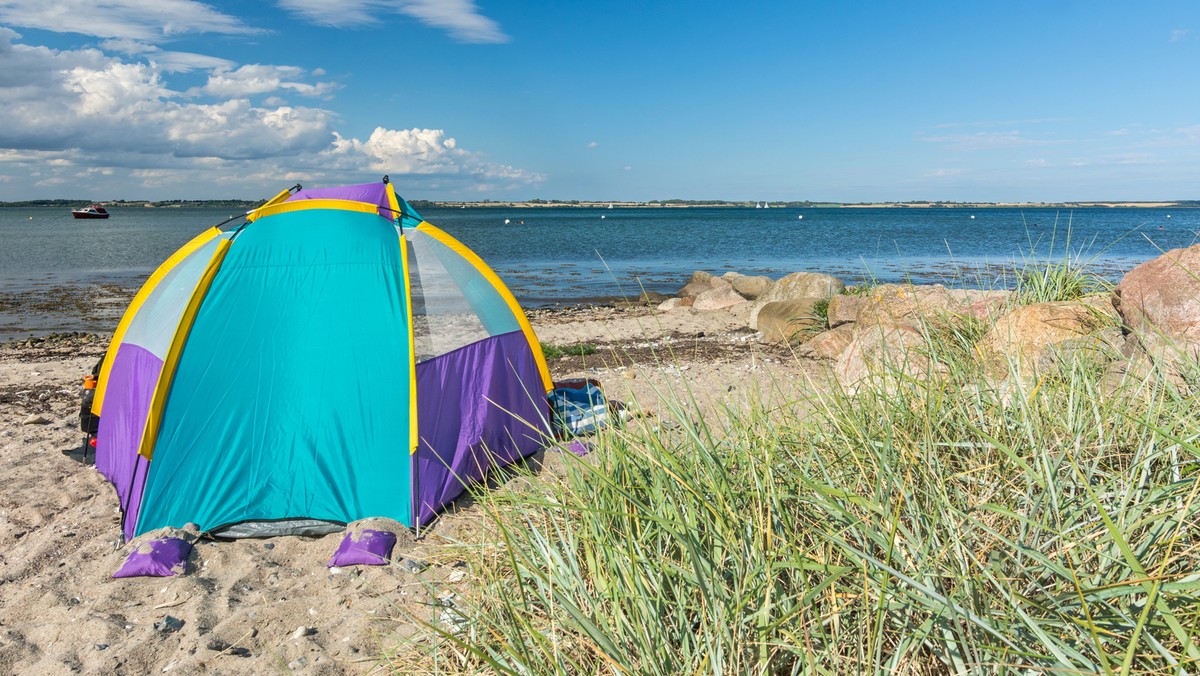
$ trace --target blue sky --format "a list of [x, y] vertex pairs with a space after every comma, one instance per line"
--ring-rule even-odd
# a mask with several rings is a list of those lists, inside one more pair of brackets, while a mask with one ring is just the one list
[[1194, 2], [821, 3], [809, 2], [546, 2], [470, 0], [281, 0], [257, 3], [174, 0], [0, 0], [0, 201], [63, 196], [100, 199], [264, 197], [297, 181], [313, 186], [374, 180], [386, 172], [413, 199], [701, 199], [877, 201], [921, 199], [983, 201], [1200, 199], [1200, 5]]

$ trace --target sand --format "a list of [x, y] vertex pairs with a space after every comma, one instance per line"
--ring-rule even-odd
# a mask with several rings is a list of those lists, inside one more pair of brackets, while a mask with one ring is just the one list
[[[114, 491], [85, 457], [78, 425], [80, 382], [104, 349], [107, 338], [57, 337], [35, 342], [19, 340], [0, 345], [0, 673], [263, 673], [297, 671], [316, 674], [385, 672], [378, 656], [414, 632], [413, 618], [438, 621], [440, 598], [471, 589], [472, 572], [462, 559], [463, 545], [485, 537], [482, 513], [465, 499], [419, 535], [393, 524], [400, 538], [389, 566], [328, 569], [325, 564], [340, 543], [340, 533], [317, 538], [286, 537], [226, 542], [200, 541], [184, 576], [112, 579], [132, 547], [118, 545], [118, 509]], [[636, 403], [648, 416], [671, 417], [667, 402], [683, 393], [695, 397], [703, 409], [803, 396], [813, 372], [782, 349], [761, 345], [747, 328], [745, 307], [732, 311], [658, 313], [648, 308], [601, 308], [533, 312], [532, 320], [542, 342], [559, 345], [592, 344], [596, 354], [558, 358], [549, 364], [556, 379], [582, 375], [600, 379], [610, 398]], [[571, 460], [552, 450], [531, 459], [537, 472], [553, 472]]]

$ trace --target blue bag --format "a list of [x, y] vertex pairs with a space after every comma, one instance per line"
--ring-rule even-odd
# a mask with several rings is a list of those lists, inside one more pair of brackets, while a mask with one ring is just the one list
[[580, 387], [563, 386], [557, 387], [550, 392], [548, 396], [554, 416], [556, 431], [563, 436], [575, 436], [593, 433], [609, 423], [609, 410], [607, 400], [599, 387], [590, 382], [583, 382]]

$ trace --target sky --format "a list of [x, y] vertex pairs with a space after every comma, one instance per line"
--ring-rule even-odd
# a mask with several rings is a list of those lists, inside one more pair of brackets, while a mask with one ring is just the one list
[[904, 200], [987, 201], [1163, 200], [1200, 199], [1200, 7], [1194, 0], [1012, 2], [809, 2], [436, 0], [274, 0], [205, 3], [190, 0], [0, 0], [0, 199], [262, 199], [298, 182], [310, 187], [374, 181], [387, 173], [405, 198], [434, 200], [647, 200], [664, 199], [792, 200], [856, 202]]

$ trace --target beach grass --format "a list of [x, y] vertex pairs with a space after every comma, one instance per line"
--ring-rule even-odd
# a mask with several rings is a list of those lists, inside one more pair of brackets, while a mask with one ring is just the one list
[[1183, 393], [1153, 374], [1112, 383], [1098, 364], [1069, 360], [1034, 382], [1013, 377], [991, 387], [982, 380], [971, 346], [980, 329], [970, 323], [929, 328], [926, 349], [939, 366], [920, 379], [889, 372], [850, 393], [835, 387], [781, 408], [728, 409], [705, 416], [683, 391], [669, 403], [671, 424], [649, 422], [604, 432], [589, 457], [571, 461], [562, 476], [540, 476], [523, 490], [481, 492], [477, 496], [493, 537], [470, 560], [482, 583], [455, 607], [466, 621], [450, 625], [434, 621], [401, 651], [447, 672], [670, 674], [907, 672], [1187, 673], [1200, 668], [1200, 483], [1200, 426], [1197, 395]]

